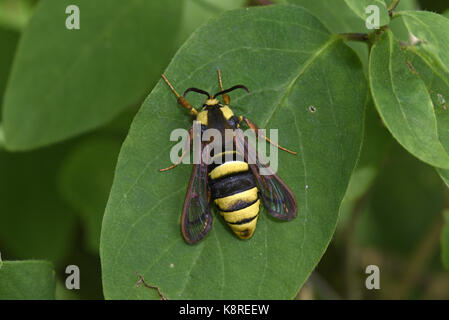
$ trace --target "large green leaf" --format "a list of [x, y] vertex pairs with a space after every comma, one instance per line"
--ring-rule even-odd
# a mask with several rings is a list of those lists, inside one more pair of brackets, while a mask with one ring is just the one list
[[449, 72], [449, 41], [446, 40], [449, 33], [449, 19], [435, 13], [422, 11], [403, 11], [398, 13], [402, 17], [407, 28], [419, 41], [419, 46], [437, 61], [441, 68], [442, 68], [447, 72]]
[[[178, 28], [180, 13], [180, 0], [159, 1], [83, 0], [44, 0], [39, 3], [33, 16], [23, 33], [13, 67], [9, 84], [6, 93], [3, 113], [6, 144], [9, 150], [24, 150], [46, 145], [68, 138], [104, 124], [147, 94], [150, 87], [168, 60], [169, 55], [172, 51]], [[65, 12], [67, 5], [78, 5], [80, 12], [80, 30], [68, 30], [65, 26], [65, 21], [68, 16]]]
[[[159, 286], [164, 294], [171, 299], [293, 298], [324, 252], [335, 228], [339, 207], [360, 149], [362, 135], [364, 107], [367, 97], [366, 83], [361, 65], [356, 55], [306, 10], [295, 6], [270, 6], [228, 12], [198, 29], [177, 53], [165, 73], [179, 91], [193, 85], [209, 91], [218, 91], [217, 68], [222, 70], [226, 86], [244, 82], [251, 90], [252, 94], [232, 93], [232, 105], [235, 112], [247, 116], [262, 127], [279, 128], [279, 140], [283, 145], [298, 151], [297, 157], [284, 153], [279, 153], [279, 174], [294, 191], [299, 205], [298, 218], [284, 224], [271, 218], [262, 210], [255, 235], [248, 242], [237, 239], [217, 214], [210, 234], [199, 244], [192, 246], [185, 244], [180, 232], [179, 219], [191, 167], [182, 166], [162, 174], [158, 169], [169, 165], [170, 133], [174, 128], [189, 128], [187, 113], [176, 105], [176, 99], [164, 83], [160, 82], [146, 100], [135, 119], [120, 154], [113, 186], [104, 217], [100, 247], [104, 293], [106, 298], [158, 298], [153, 290], [135, 288], [136, 278], [133, 271], [141, 273], [149, 283]], [[194, 105], [198, 105], [204, 98], [192, 96]]]
[[384, 0], [345, 0], [348, 6], [356, 13], [358, 17], [365, 21], [373, 12], [367, 14], [366, 9], [370, 6], [375, 5], [379, 10], [379, 25], [381, 26], [389, 24], [390, 19], [386, 4]]
[[49, 300], [55, 298], [55, 273], [52, 264], [46, 261], [31, 260], [19, 261], [0, 261], [0, 300], [34, 300], [38, 299]]
[[370, 57], [370, 82], [372, 95], [376, 106], [384, 122], [392, 134], [401, 145], [418, 158], [436, 167], [449, 168], [449, 157], [439, 139], [436, 118], [434, 112], [434, 105], [423, 81], [414, 73], [413, 68], [408, 64], [404, 54], [390, 31], [386, 31], [373, 47]]

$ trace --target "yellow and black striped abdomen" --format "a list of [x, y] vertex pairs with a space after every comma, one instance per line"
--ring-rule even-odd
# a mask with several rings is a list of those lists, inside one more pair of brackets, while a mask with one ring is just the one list
[[245, 239], [250, 238], [254, 233], [258, 217], [260, 201], [254, 177], [247, 163], [242, 161], [228, 161], [218, 165], [213, 164], [209, 166], [209, 183], [211, 192], [211, 196], [224, 219], [238, 237]]

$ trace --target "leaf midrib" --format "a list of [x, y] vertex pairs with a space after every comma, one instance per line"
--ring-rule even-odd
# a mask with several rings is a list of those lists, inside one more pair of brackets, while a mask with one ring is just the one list
[[329, 40], [324, 44], [301, 66], [297, 72], [297, 74], [287, 86], [284, 93], [279, 100], [278, 104], [274, 107], [272, 111], [263, 124], [263, 128], [267, 128], [268, 123], [270, 122], [275, 114], [284, 103], [291, 93], [294, 86], [300, 78], [307, 70], [308, 68], [312, 66], [319, 56], [320, 56], [328, 49], [340, 39], [335, 36], [331, 36]]

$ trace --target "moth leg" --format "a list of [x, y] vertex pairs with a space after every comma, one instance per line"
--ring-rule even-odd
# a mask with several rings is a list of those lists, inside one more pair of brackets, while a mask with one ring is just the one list
[[185, 156], [188, 152], [190, 150], [190, 146], [192, 142], [193, 138], [193, 125], [192, 125], [189, 130], [189, 138], [187, 142], [186, 143], [185, 149], [181, 156], [181, 158], [174, 164], [166, 168], [160, 169], [159, 170], [160, 172], [164, 172], [174, 168], [180, 164]]
[[263, 138], [268, 142], [278, 148], [289, 153], [296, 155], [298, 153], [297, 152], [287, 149], [278, 145], [273, 142], [259, 131], [259, 127], [248, 119], [244, 117], [240, 116], [239, 119], [239, 124], [243, 121], [245, 121], [249, 127], [249, 128], [255, 132], [256, 136], [260, 136], [259, 135]]
[[[222, 70], [218, 69], [218, 76], [219, 84], [222, 92], [223, 91], [224, 91], [223, 83], [222, 82], [221, 71]], [[225, 104], [226, 105], [230, 105], [230, 99], [229, 95], [225, 93], [225, 94], [222, 95], [223, 99], [223, 101]]]
[[190, 113], [192, 116], [196, 116], [198, 113], [198, 111], [190, 105], [190, 103], [182, 96], [178, 94], [178, 93], [170, 83], [166, 77], [163, 74], [161, 75], [163, 79], [167, 84], [173, 93], [176, 95], [178, 104], [186, 109], [190, 111]]

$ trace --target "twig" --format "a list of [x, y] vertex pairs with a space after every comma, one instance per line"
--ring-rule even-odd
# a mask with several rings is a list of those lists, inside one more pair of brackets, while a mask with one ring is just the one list
[[162, 301], [163, 300], [167, 300], [169, 299], [165, 297], [159, 288], [160, 287], [148, 285], [145, 281], [144, 277], [138, 273], [137, 272], [133, 272], [138, 276], [139, 279], [136, 285], [136, 288], [141, 287], [139, 286], [143, 284], [146, 287], [157, 291], [158, 294]]
[[369, 40], [369, 35], [365, 33], [342, 33], [338, 35], [345, 40], [354, 41], [368, 42]]
[[393, 16], [393, 13], [395, 9], [396, 9], [400, 2], [400, 0], [394, 0], [388, 9], [388, 11], [390, 18]]

